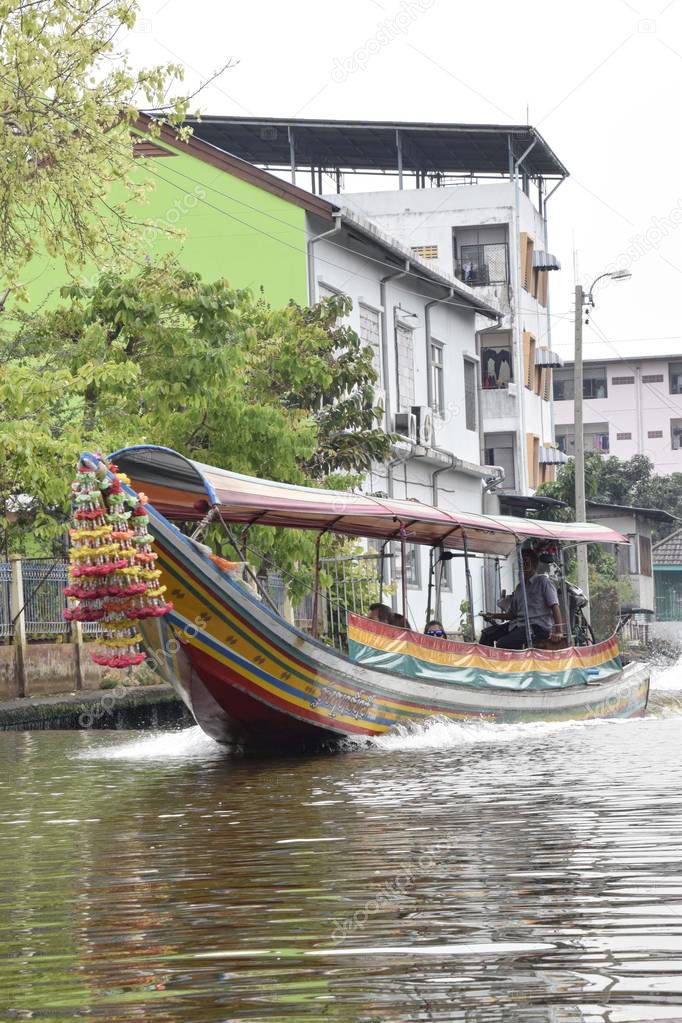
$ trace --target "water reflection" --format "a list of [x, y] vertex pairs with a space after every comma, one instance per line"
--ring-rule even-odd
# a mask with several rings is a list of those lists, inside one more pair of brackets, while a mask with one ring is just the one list
[[376, 1022], [461, 1020], [604, 1021], [682, 1018], [682, 816], [679, 691], [669, 677], [649, 720], [576, 726], [448, 726], [443, 724], [329, 757], [246, 761], [231, 757], [196, 730], [147, 736], [64, 733], [4, 734], [0, 739], [4, 764], [0, 810], [2, 858], [0, 1005], [3, 1019], [154, 1021], [181, 1023], [323, 1020]]

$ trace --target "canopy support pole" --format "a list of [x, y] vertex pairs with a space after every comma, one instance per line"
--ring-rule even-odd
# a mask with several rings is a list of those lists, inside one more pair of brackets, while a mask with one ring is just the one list
[[465, 574], [467, 595], [469, 624], [471, 635], [471, 642], [475, 642], [476, 638], [474, 610], [473, 605], [473, 595], [472, 580], [469, 562], [469, 556], [467, 538], [464, 529], [462, 535], [463, 550], [465, 566]]
[[522, 548], [521, 544], [517, 544], [517, 562], [520, 575], [519, 584], [522, 600], [527, 648], [531, 649], [533, 645], [532, 632], [530, 623], [528, 606], [526, 585], [523, 570], [523, 563]]
[[[253, 572], [248, 564], [246, 556], [244, 559], [244, 571], [248, 577], [254, 584], [263, 600], [275, 614], [281, 617], [278, 609], [256, 575]], [[240, 548], [235, 537], [225, 521], [218, 505], [215, 505], [216, 512], [219, 519], [231, 544], [237, 553], [240, 553]]]
[[435, 548], [430, 546], [429, 553], [429, 577], [427, 593], [427, 603], [426, 620], [425, 625], [427, 625], [431, 619], [432, 596], [434, 587], [434, 578], [437, 562], [435, 562], [434, 557]]
[[206, 515], [204, 516], [190, 535], [190, 539], [197, 540], [214, 519], [216, 514], [216, 506], [212, 505]]
[[317, 537], [315, 547], [315, 568], [312, 615], [312, 635], [316, 640], [318, 636], [319, 591], [320, 592], [319, 584], [320, 578], [320, 543], [325, 530], [321, 530]]
[[401, 556], [401, 579], [402, 601], [402, 614], [405, 621], [408, 621], [407, 614], [408, 609], [407, 604], [406, 568], [406, 547], [405, 530], [401, 529], [400, 534]]

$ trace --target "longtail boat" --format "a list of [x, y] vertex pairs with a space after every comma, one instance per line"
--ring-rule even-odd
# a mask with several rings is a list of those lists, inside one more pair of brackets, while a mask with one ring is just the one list
[[634, 717], [646, 713], [650, 676], [644, 665], [622, 665], [617, 637], [589, 646], [511, 651], [429, 637], [350, 614], [348, 621], [349, 655], [345, 655], [295, 627], [246, 586], [227, 573], [209, 549], [174, 524], [219, 522], [247, 527], [254, 524], [385, 540], [399, 537], [410, 542], [507, 558], [529, 541], [624, 543], [626, 538], [604, 526], [450, 512], [413, 501], [392, 500], [260, 480], [194, 462], [167, 448], [137, 445], [112, 454], [115, 471], [96, 454], [81, 455], [80, 471], [106, 477], [119, 472], [132, 502], [143, 491], [149, 532], [164, 594], [163, 614], [139, 615], [145, 650], [152, 666], [174, 686], [204, 731], [218, 741], [270, 749], [332, 745], [350, 737], [372, 737], [435, 718], [504, 723]]

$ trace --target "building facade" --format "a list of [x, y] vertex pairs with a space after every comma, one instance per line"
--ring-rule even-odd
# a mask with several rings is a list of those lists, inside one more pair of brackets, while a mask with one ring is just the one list
[[[353, 300], [348, 323], [374, 351], [374, 364], [378, 379], [377, 398], [384, 408], [384, 427], [398, 437], [391, 462], [373, 466], [362, 488], [369, 494], [419, 501], [446, 509], [482, 512], [486, 492], [502, 478], [501, 469], [480, 463], [481, 408], [477, 381], [480, 363], [476, 348], [476, 326], [478, 318], [495, 323], [499, 313], [467, 285], [419, 258], [369, 221], [342, 207], [334, 212], [335, 228], [331, 233], [317, 217], [309, 217], [310, 302], [340, 293]], [[421, 630], [430, 607], [431, 615], [442, 619], [449, 632], [456, 631], [464, 614], [460, 608], [467, 595], [462, 559], [439, 563], [432, 574], [429, 549], [408, 542], [406, 572], [409, 621]], [[394, 608], [402, 609], [400, 544], [396, 542], [387, 550], [386, 579]], [[484, 560], [471, 559], [472, 594], [477, 608], [483, 606]], [[430, 577], [435, 585], [429, 594]]]
[[[551, 373], [561, 362], [551, 350], [548, 274], [559, 265], [548, 249], [547, 202], [569, 172], [536, 129], [528, 125], [345, 121], [221, 116], [205, 116], [191, 124], [199, 137], [296, 181], [307, 180], [313, 192], [323, 193], [325, 182], [333, 182], [336, 194], [327, 197], [371, 220], [415, 256], [431, 263], [443, 276], [454, 276], [501, 313], [497, 324], [481, 318], [476, 323], [476, 385], [480, 393], [481, 425], [480, 460], [505, 467], [504, 487], [509, 493], [532, 494], [539, 485], [554, 478], [556, 466], [567, 459], [554, 443]], [[380, 181], [382, 190], [364, 185]]]
[[[643, 454], [652, 461], [656, 472], [662, 474], [682, 472], [682, 356], [678, 354], [665, 357], [639, 357], [586, 360], [584, 364], [583, 413], [585, 450], [626, 459]], [[562, 451], [569, 455], [575, 454], [574, 367], [572, 363], [567, 364], [555, 372], [553, 390], [557, 441]]]
[[476, 354], [482, 425], [481, 454], [483, 462], [504, 466], [506, 477], [501, 487], [514, 493], [532, 494], [540, 484], [554, 479], [556, 464], [564, 460], [554, 445], [552, 410], [552, 370], [562, 362], [551, 350], [548, 279], [550, 268], [558, 264], [545, 252], [545, 220], [529, 197], [514, 181], [437, 188], [344, 194], [344, 203], [364, 213], [418, 256], [429, 260], [441, 273], [453, 275], [502, 312], [496, 325], [478, 318]]

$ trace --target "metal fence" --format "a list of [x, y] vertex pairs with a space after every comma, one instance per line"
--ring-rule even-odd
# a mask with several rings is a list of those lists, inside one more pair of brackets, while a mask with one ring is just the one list
[[664, 592], [656, 595], [656, 617], [658, 621], [672, 622], [677, 621], [682, 621], [682, 590], [676, 590], [671, 588]]
[[[381, 587], [382, 557], [376, 553], [335, 559], [321, 559], [321, 569], [327, 584], [321, 588], [319, 607], [321, 635], [339, 649], [346, 649], [347, 612], [366, 613], [371, 603], [378, 600]], [[68, 564], [64, 559], [24, 559], [20, 562], [23, 587], [23, 610], [26, 633], [29, 638], [36, 639], [68, 636], [70, 627], [62, 615], [68, 603], [63, 591], [67, 581]], [[12, 563], [0, 561], [0, 640], [12, 639], [13, 631], [11, 602], [10, 598]], [[282, 615], [286, 615], [287, 603], [285, 580], [276, 572], [269, 572], [264, 583], [271, 601]], [[293, 608], [296, 626], [308, 632], [312, 628], [313, 594], [308, 594]], [[85, 634], [98, 634], [101, 630], [99, 623], [82, 623]]]
[[[68, 564], [64, 559], [48, 558], [24, 559], [19, 562], [23, 589], [23, 613], [26, 634], [29, 639], [47, 639], [69, 636], [70, 626], [62, 615], [68, 603], [63, 591], [67, 583]], [[8, 641], [14, 636], [13, 613], [10, 596], [11, 590], [12, 562], [0, 561], [0, 641]], [[99, 634], [102, 630], [98, 622], [83, 623], [83, 631], [88, 634]]]
[[63, 613], [66, 603], [64, 593], [67, 577], [67, 561], [53, 559], [23, 559], [21, 564], [24, 598], [24, 612], [26, 632], [28, 636], [36, 637], [60, 635], [69, 633], [69, 624], [64, 620]]

